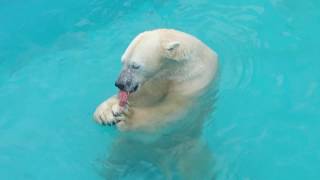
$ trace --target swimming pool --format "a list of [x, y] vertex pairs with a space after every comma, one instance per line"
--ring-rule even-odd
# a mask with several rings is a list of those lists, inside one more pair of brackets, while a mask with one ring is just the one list
[[152, 1], [134, 0], [120, 2], [104, 0], [72, 0], [64, 1], [34, 0], [29, 2], [4, 0], [0, 2], [0, 175], [1, 179], [87, 179], [103, 179], [102, 163], [107, 155], [113, 138], [117, 133], [115, 129], [97, 126], [91, 119], [93, 111], [100, 101], [115, 93], [116, 89], [113, 85], [120, 68], [120, 57], [127, 45], [136, 34], [145, 30], [163, 27], [176, 28], [197, 36], [218, 52], [220, 60], [220, 73], [216, 109], [212, 114], [212, 122], [205, 127], [203, 136], [212, 150], [216, 163], [214, 168], [218, 179], [266, 179], [319, 179], [320, 145], [320, 97], [319, 93], [320, 83], [319, 59], [320, 25], [319, 1], [277, 0], [244, 0], [222, 1], [184, 0], [176, 1], [156, 0]]

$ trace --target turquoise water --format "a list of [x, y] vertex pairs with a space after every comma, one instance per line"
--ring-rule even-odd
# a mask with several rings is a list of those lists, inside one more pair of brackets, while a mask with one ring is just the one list
[[220, 59], [220, 73], [216, 109], [211, 115], [212, 121], [205, 127], [203, 136], [212, 150], [216, 163], [214, 168], [218, 179], [264, 180], [277, 179], [319, 179], [320, 145], [320, 62], [319, 57], [320, 35], [320, 2], [316, 0], [305, 1], [293, 0], [251, 0], [213, 1], [191, 0], [170, 1], [162, 0], [146, 1], [140, 0], [122, 1], [84, 0], [52, 1], [46, 0], [18, 1], [0, 0], [0, 179], [76, 179], [103, 179], [102, 167], [113, 139], [117, 133], [115, 129], [97, 126], [91, 119], [94, 109], [103, 99], [117, 92], [113, 85], [120, 68], [120, 56], [133, 37], [141, 31], [161, 27], [167, 27], [179, 29], [197, 36], [218, 52]]

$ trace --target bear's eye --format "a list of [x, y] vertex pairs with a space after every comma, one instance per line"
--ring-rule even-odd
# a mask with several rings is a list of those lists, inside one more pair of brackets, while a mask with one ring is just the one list
[[141, 66], [137, 64], [132, 64], [131, 67], [133, 69], [139, 69]]

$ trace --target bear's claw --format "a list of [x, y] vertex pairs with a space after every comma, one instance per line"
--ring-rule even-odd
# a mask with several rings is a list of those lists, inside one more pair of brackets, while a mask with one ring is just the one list
[[111, 97], [111, 98], [101, 104], [96, 110], [94, 114], [94, 118], [96, 121], [98, 123], [105, 126], [106, 125], [110, 126], [117, 125], [118, 123], [127, 119], [125, 115], [126, 109], [128, 107], [124, 108], [119, 106], [119, 102], [118, 98], [114, 97]]

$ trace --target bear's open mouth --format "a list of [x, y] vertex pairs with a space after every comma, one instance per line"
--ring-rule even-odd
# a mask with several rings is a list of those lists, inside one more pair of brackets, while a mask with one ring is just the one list
[[133, 89], [132, 91], [128, 92], [129, 91], [120, 90], [118, 94], [119, 99], [120, 103], [118, 104], [122, 107], [125, 106], [128, 102], [128, 98], [131, 92], [132, 93], [133, 93], [137, 91], [139, 86], [140, 85], [136, 85]]
[[136, 92], [139, 86], [140, 85], [136, 85], [130, 93]]

